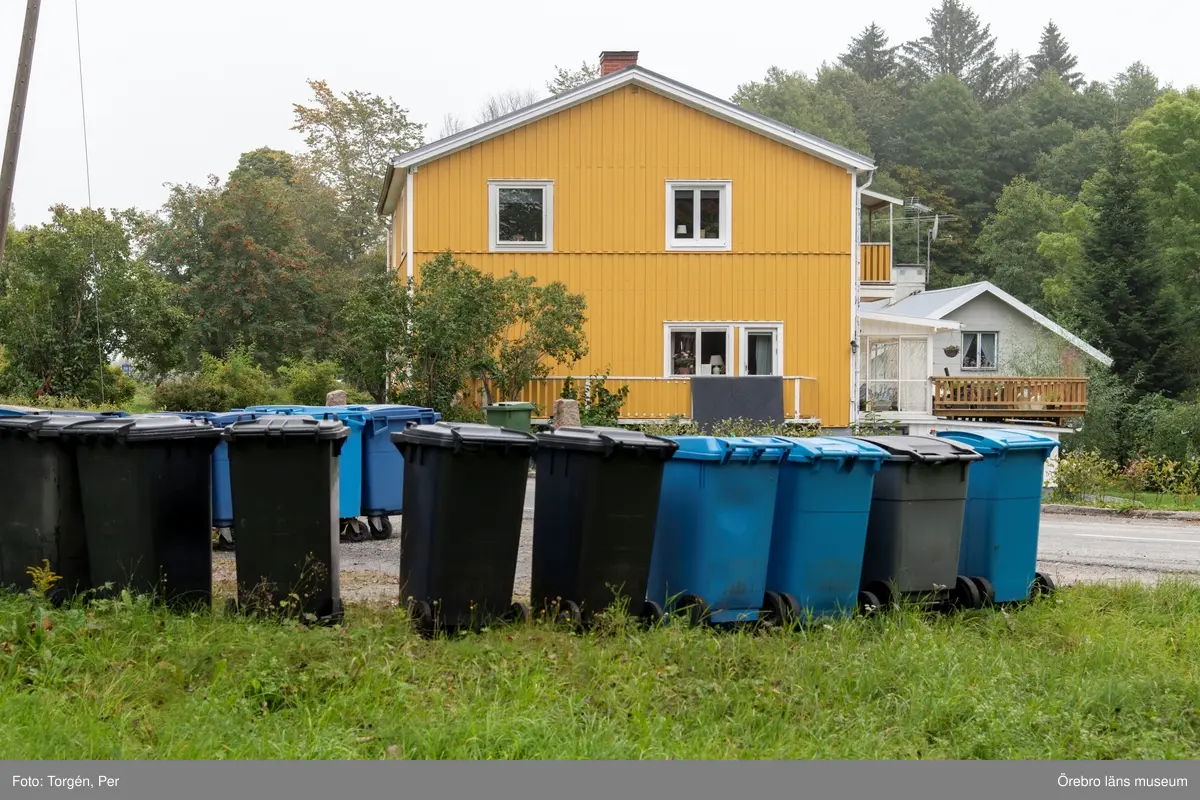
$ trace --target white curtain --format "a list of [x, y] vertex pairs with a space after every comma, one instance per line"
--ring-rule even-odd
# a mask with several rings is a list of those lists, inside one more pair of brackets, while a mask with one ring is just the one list
[[755, 337], [755, 352], [757, 371], [758, 375], [773, 375], [773, 335], [759, 335]]

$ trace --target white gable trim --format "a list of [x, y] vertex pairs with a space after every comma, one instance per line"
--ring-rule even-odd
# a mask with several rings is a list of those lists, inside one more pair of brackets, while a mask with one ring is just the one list
[[880, 311], [860, 311], [858, 315], [860, 319], [869, 320], [884, 323], [895, 323], [941, 331], [959, 330], [961, 326], [960, 322], [935, 319], [898, 315]]
[[[732, 103], [702, 92], [640, 67], [632, 66], [615, 72], [557, 96], [546, 99], [520, 110], [397, 156], [392, 161], [392, 170], [419, 166], [550, 116], [627, 85], [636, 85], [829, 162], [857, 171], [875, 169], [874, 159], [845, 149], [824, 140], [744, 109]], [[388, 213], [394, 201], [385, 188], [379, 206], [380, 213]], [[390, 171], [384, 182], [390, 182]]]
[[1058, 335], [1093, 358], [1106, 366], [1112, 366], [1112, 359], [1072, 333], [1063, 328], [1021, 301], [989, 282], [985, 281], [977, 284], [970, 290], [959, 295], [953, 300], [929, 314], [930, 318], [940, 319], [985, 293], [989, 293], [1044, 327]]

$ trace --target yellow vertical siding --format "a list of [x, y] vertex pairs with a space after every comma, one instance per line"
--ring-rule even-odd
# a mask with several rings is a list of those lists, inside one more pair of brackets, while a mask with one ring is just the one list
[[[663, 376], [665, 321], [783, 322], [784, 374], [815, 377], [805, 384], [805, 410], [832, 426], [849, 423], [851, 276], [851, 176], [841, 168], [643, 89], [627, 86], [555, 115], [422, 166], [414, 177], [414, 236], [417, 266], [447, 248], [475, 267], [500, 275], [513, 270], [542, 282], [561, 281], [587, 298], [589, 356], [570, 370], [575, 376], [611, 370], [614, 376]], [[488, 253], [488, 183], [489, 179], [549, 179], [554, 181], [554, 253]], [[666, 184], [667, 180], [730, 180], [732, 184], [732, 250], [728, 252], [666, 252]], [[403, 212], [398, 209], [396, 227], [403, 226]]]

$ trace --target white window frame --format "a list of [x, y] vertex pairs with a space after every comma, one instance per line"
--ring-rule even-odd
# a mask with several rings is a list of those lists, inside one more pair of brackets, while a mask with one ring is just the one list
[[[897, 410], [877, 412], [889, 417], [902, 418], [925, 417], [931, 413], [932, 395], [932, 387], [929, 380], [933, 373], [933, 337], [929, 335], [920, 335], [875, 333], [864, 335], [860, 344], [860, 355], [855, 357], [868, 361], [866, 369], [860, 369], [859, 382], [864, 385], [869, 396], [871, 383], [894, 383], [897, 391]], [[898, 377], [893, 380], [873, 380], [869, 378], [869, 357], [871, 340], [896, 340], [898, 348], [903, 349], [903, 340], [919, 340], [925, 342], [926, 360], [925, 378], [901, 378], [903, 362], [901, 353], [898, 349]], [[923, 381], [927, 389], [924, 395], [924, 406], [918, 410], [899, 410], [902, 384], [907, 383], [915, 384]]]
[[664, 377], [673, 378], [689, 378], [700, 374], [700, 363], [694, 364], [691, 375], [678, 375], [674, 373], [672, 345], [672, 334], [676, 332], [686, 332], [695, 333], [697, 352], [693, 355], [698, 359], [700, 355], [701, 334], [705, 332], [724, 332], [726, 339], [726, 361], [724, 374], [731, 375], [729, 362], [733, 355], [733, 323], [706, 321], [664, 322], [664, 354], [663, 361]]
[[[489, 226], [489, 252], [553, 252], [553, 227], [554, 181], [546, 179], [536, 180], [488, 180]], [[499, 192], [500, 188], [513, 189], [539, 189], [543, 191], [543, 242], [504, 242], [499, 240]]]
[[[667, 180], [666, 185], [666, 223], [665, 234], [667, 251], [718, 252], [732, 250], [732, 182], [728, 180]], [[697, 193], [706, 190], [720, 190], [720, 222], [721, 236], [717, 239], [690, 239], [680, 240], [675, 238], [675, 191], [689, 189]], [[694, 203], [693, 234], [699, 232], [700, 204], [698, 195]]]
[[783, 376], [783, 323], [746, 323], [739, 325], [739, 375], [748, 376], [748, 342], [750, 333], [762, 333], [769, 332], [773, 334], [774, 351], [772, 359], [772, 376]]
[[[962, 345], [959, 357], [959, 365], [962, 370], [972, 372], [995, 372], [999, 370], [999, 335], [997, 331], [987, 331], [975, 330], [975, 331], [962, 331]], [[966, 339], [970, 336], [980, 337], [984, 335], [993, 335], [993, 365], [984, 367], [979, 366], [967, 367], [964, 362], [967, 351]], [[981, 347], [977, 343], [977, 353]]]

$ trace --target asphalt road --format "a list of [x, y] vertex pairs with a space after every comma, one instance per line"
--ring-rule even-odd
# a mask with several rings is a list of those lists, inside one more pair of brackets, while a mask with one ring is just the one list
[[[1038, 568], [1050, 574], [1057, 584], [1062, 585], [1085, 581], [1136, 581], [1153, 583], [1166, 575], [1192, 573], [1200, 578], [1200, 525], [1153, 520], [1134, 520], [1043, 514], [1040, 528]], [[348, 600], [365, 599], [395, 600], [398, 592], [399, 518], [393, 518], [396, 534], [391, 540], [341, 544], [340, 554], [343, 596]], [[533, 478], [528, 481], [514, 592], [517, 597], [528, 597], [532, 547], [532, 525], [535, 491]], [[215, 578], [228, 581], [233, 579], [233, 554], [214, 553]]]

